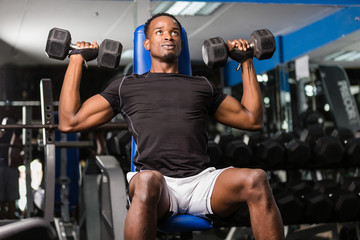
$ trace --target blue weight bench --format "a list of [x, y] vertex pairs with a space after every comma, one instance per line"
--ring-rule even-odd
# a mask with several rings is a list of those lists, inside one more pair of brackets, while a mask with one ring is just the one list
[[[165, 233], [176, 232], [180, 232], [182, 239], [190, 239], [192, 235], [192, 231], [199, 231], [208, 230], [213, 227], [212, 223], [208, 220], [200, 217], [189, 215], [178, 215], [171, 217], [162, 223], [158, 226], [158, 230]], [[144, 25], [141, 25], [135, 30], [134, 35], [134, 73], [141, 74], [150, 71], [151, 66], [151, 62], [150, 53], [144, 47], [145, 34], [144, 31]], [[182, 27], [182, 32], [181, 37], [183, 44], [182, 51], [179, 57], [179, 71], [181, 74], [192, 75], [190, 57], [188, 44], [186, 31]], [[131, 165], [131, 171], [136, 171], [133, 162], [136, 151], [136, 144], [133, 138], [132, 140]]]

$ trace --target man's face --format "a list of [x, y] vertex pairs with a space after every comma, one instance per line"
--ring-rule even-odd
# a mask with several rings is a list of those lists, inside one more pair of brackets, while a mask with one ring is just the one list
[[166, 16], [161, 16], [152, 20], [148, 30], [148, 37], [144, 43], [145, 49], [149, 50], [152, 57], [170, 63], [175, 61], [180, 54], [182, 46], [181, 41], [180, 34], [180, 30], [178, 25], [175, 20], [170, 17]]

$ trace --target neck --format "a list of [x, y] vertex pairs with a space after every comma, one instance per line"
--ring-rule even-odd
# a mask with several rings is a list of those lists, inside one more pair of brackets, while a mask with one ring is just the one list
[[150, 72], [153, 73], [178, 73], [178, 62], [177, 60], [171, 63], [165, 62], [153, 61], [155, 59], [152, 59], [152, 64], [151, 67]]

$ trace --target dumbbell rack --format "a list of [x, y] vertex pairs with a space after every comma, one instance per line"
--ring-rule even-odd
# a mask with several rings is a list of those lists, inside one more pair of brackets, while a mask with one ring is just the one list
[[[332, 215], [329, 219], [318, 221], [311, 220], [303, 217], [299, 220], [283, 223], [287, 226], [289, 239], [296, 239], [305, 236], [309, 237], [324, 232], [331, 231], [334, 239], [338, 239], [339, 235], [337, 227], [337, 222], [347, 225], [350, 225], [357, 230], [358, 239], [360, 239], [359, 229], [360, 230], [357, 218], [344, 220], [344, 215], [337, 219]], [[304, 173], [309, 173], [302, 179], [312, 179], [317, 182], [322, 179], [326, 179], [329, 177], [319, 177], [321, 172], [337, 172], [338, 176], [338, 179], [342, 179], [343, 172], [349, 173], [349, 170], [354, 166], [349, 166], [345, 167], [338, 164], [333, 165], [326, 163], [322, 166], [320, 163], [312, 164], [311, 162], [305, 166], [297, 165], [288, 165], [288, 162], [281, 162], [277, 165], [269, 165], [259, 162], [255, 163], [253, 162], [248, 165], [241, 167], [261, 168], [268, 172], [269, 176], [274, 173], [278, 172], [283, 172], [287, 173], [293, 170], [298, 170]], [[239, 149], [235, 150], [234, 147], [242, 147], [243, 145], [238, 143], [241, 138], [235, 138], [224, 134], [225, 138], [218, 141], [211, 141], [211, 152], [214, 152], [217, 157], [213, 157], [217, 160], [226, 158], [228, 159], [234, 158], [234, 156], [221, 156], [221, 150], [225, 149], [220, 143], [223, 141], [229, 143], [228, 139], [231, 139], [231, 144], [227, 144], [226, 146], [227, 151], [234, 152], [238, 151], [244, 153], [245, 150], [240, 151]], [[242, 231], [242, 228], [232, 227], [232, 234], [236, 234], [236, 232]], [[304, 229], [299, 229], [304, 224], [309, 225], [309, 227]], [[298, 213], [303, 215], [302, 209], [292, 213], [294, 214]], [[235, 221], [234, 226], [242, 226]], [[231, 223], [223, 223], [227, 226], [231, 226]], [[325, 218], [326, 213], [320, 218]], [[228, 152], [223, 154], [225, 155], [229, 153]], [[284, 178], [289, 178], [289, 175]], [[290, 210], [284, 212], [288, 213]], [[248, 163], [248, 160], [244, 161]]]

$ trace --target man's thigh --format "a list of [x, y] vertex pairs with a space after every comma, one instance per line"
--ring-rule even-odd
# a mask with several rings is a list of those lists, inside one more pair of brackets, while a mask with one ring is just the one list
[[248, 179], [254, 170], [250, 169], [242, 168], [229, 168], [222, 172], [218, 177], [215, 183], [211, 198], [211, 206], [214, 213], [215, 214], [221, 217], [226, 217], [232, 213], [240, 207], [241, 202], [246, 201], [246, 191], [245, 187], [249, 179]]

